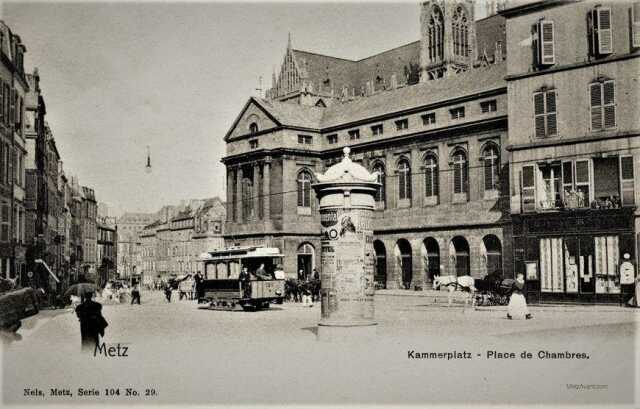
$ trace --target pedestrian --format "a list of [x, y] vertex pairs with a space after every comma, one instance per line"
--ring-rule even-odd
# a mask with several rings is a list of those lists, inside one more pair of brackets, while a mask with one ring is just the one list
[[171, 286], [168, 282], [164, 287], [164, 291], [167, 302], [171, 303], [171, 298], [172, 290]]
[[319, 280], [320, 278], [318, 270], [315, 268], [313, 268], [313, 273], [312, 273], [314, 281], [315, 280]]
[[246, 267], [243, 267], [239, 275], [239, 281], [240, 281], [243, 294], [243, 298], [249, 298], [250, 296], [250, 284], [251, 276]]
[[133, 289], [131, 293], [132, 298], [131, 303], [132, 306], [135, 302], [136, 303], [139, 305], [141, 304], [140, 293], [140, 289], [138, 284], [136, 284]]
[[80, 327], [82, 347], [82, 351], [88, 351], [95, 350], [98, 345], [100, 336], [104, 337], [104, 330], [108, 325], [101, 313], [102, 305], [92, 300], [93, 293], [87, 292], [82, 295], [82, 303], [76, 307], [76, 313], [80, 322]]
[[518, 273], [515, 281], [512, 288], [512, 292], [508, 306], [507, 319], [529, 319], [533, 318], [529, 312], [527, 307], [526, 300], [523, 294], [524, 286], [524, 276], [522, 273]]
[[311, 285], [311, 281], [307, 280], [302, 286], [302, 300], [303, 306], [313, 307], [313, 303]]
[[306, 276], [303, 269], [299, 269], [298, 276], [298, 280], [305, 280]]
[[199, 304], [204, 296], [202, 284], [203, 278], [200, 272], [198, 271], [195, 277], [196, 297]]

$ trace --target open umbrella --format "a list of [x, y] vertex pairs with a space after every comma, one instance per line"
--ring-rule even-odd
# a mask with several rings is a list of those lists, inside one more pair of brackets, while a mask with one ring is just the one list
[[85, 294], [90, 293], [96, 293], [97, 289], [96, 285], [91, 283], [79, 283], [70, 286], [65, 292], [63, 296], [68, 297], [72, 295], [76, 296], [81, 297]]

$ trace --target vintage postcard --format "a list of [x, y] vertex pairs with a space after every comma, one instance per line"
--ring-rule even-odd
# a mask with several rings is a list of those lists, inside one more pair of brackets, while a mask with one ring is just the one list
[[578, 406], [636, 408], [640, 405], [637, 326], [640, 310], [640, 1], [432, 0], [393, 2], [50, 1], [0, 2], [0, 407], [188, 406], [195, 407], [573, 407]]

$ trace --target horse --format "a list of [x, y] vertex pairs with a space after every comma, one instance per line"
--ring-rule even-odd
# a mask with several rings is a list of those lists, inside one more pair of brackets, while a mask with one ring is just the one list
[[[456, 277], [452, 275], [444, 276], [435, 275], [433, 279], [433, 288], [438, 289], [443, 286], [449, 289], [448, 306], [451, 306], [452, 300], [453, 292], [457, 290], [467, 291], [472, 301], [472, 307], [475, 307], [475, 294], [476, 290], [474, 278], [468, 275]], [[465, 299], [465, 305], [468, 303], [468, 299]]]

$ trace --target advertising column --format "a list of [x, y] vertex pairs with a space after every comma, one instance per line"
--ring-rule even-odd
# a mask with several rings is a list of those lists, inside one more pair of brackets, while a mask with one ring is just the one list
[[374, 270], [375, 256], [371, 220], [375, 204], [374, 195], [379, 187], [376, 174], [369, 173], [366, 169], [350, 160], [349, 155], [349, 148], [344, 148], [345, 155], [342, 161], [328, 169], [326, 174], [316, 174], [317, 182], [313, 186], [320, 201], [321, 231], [322, 235], [321, 256], [321, 304], [322, 314], [318, 332], [319, 338], [330, 338], [338, 334], [342, 335], [372, 330], [375, 324], [374, 317]]

